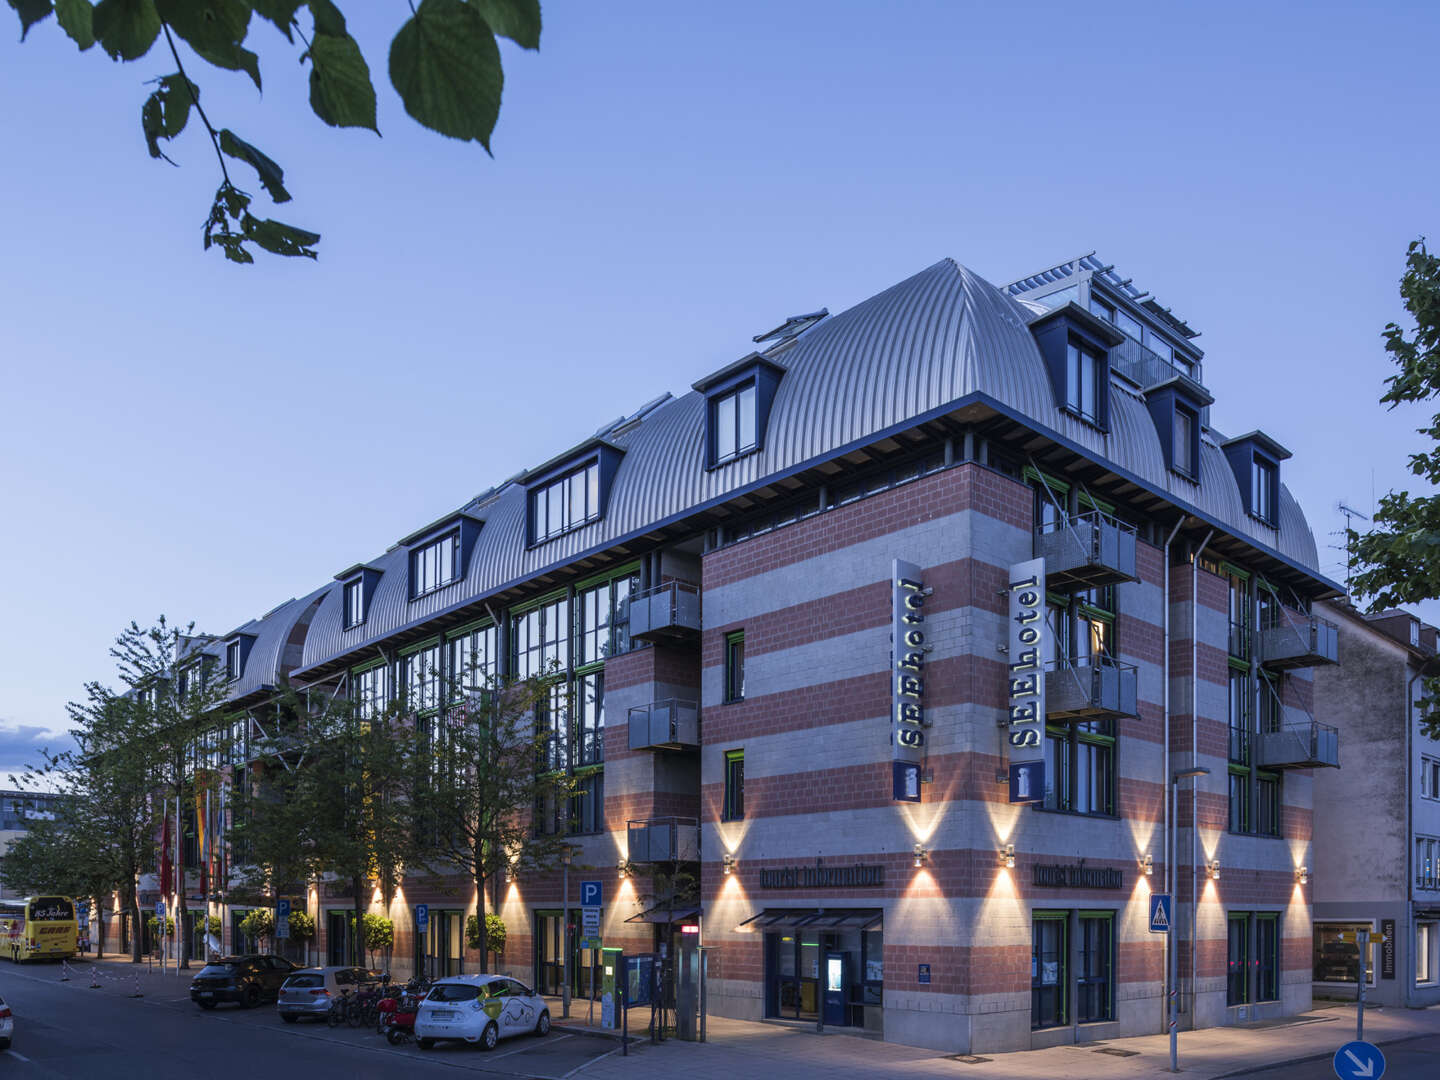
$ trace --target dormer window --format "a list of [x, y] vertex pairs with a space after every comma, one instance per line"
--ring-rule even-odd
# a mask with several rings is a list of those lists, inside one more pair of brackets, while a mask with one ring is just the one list
[[714, 464], [719, 465], [757, 449], [757, 417], [758, 395], [754, 380], [712, 400], [712, 422], [715, 444]]
[[1172, 460], [1174, 470], [1194, 479], [1198, 479], [1198, 418], [1195, 412], [1186, 406], [1177, 404], [1174, 409]]
[[600, 493], [600, 466], [598, 461], [592, 461], [584, 466], [536, 488], [530, 492], [533, 539], [536, 544], [551, 539], [601, 518]]
[[1252, 513], [1267, 523], [1274, 524], [1276, 520], [1276, 495], [1277, 483], [1275, 465], [1255, 455], [1252, 461]]
[[234, 681], [240, 678], [242, 667], [242, 656], [241, 643], [238, 639], [227, 643], [225, 656], [227, 677], [228, 681]]
[[459, 533], [457, 529], [412, 550], [411, 555], [411, 594], [414, 599], [452, 583], [460, 576], [460, 554]]
[[1066, 375], [1066, 407], [1093, 424], [1099, 424], [1098, 404], [1101, 400], [1103, 361], [1090, 349], [1072, 341], [1067, 344]]
[[362, 577], [357, 577], [344, 584], [343, 602], [344, 610], [344, 628], [349, 629], [359, 625], [365, 621], [365, 598], [364, 581]]

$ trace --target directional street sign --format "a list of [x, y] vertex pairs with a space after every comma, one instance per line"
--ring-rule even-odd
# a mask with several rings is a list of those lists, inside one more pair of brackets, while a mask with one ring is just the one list
[[1372, 1044], [1362, 1041], [1351, 1041], [1341, 1046], [1336, 1052], [1333, 1059], [1333, 1070], [1341, 1080], [1380, 1080], [1385, 1071], [1386, 1065], [1385, 1059], [1379, 1048]]
[[[1323, 935], [1324, 939], [1345, 943], [1357, 944], [1361, 935], [1367, 933], [1363, 931], [1340, 931]], [[1377, 932], [1369, 932], [1368, 937], [1369, 944], [1383, 944], [1388, 940], [1386, 936]]]
[[1150, 901], [1150, 913], [1149, 932], [1154, 933], [1168, 933], [1173, 927], [1172, 905], [1172, 898], [1170, 894], [1158, 894], [1152, 894]]
[[580, 903], [582, 907], [599, 907], [602, 903], [602, 882], [594, 880], [583, 880], [580, 884]]
[[417, 928], [422, 933], [426, 932], [428, 928], [428, 904], [417, 904], [415, 908], [415, 912]]

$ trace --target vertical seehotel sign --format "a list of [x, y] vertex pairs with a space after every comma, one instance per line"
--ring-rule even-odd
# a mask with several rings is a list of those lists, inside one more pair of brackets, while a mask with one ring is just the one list
[[1009, 773], [1009, 802], [1043, 801], [1045, 795], [1046, 779], [1044, 748], [1046, 709], [1044, 658], [1046, 653], [1045, 590], [1045, 563], [1042, 557], [1011, 566], [1009, 580], [1009, 620], [1007, 686]]
[[893, 756], [893, 799], [920, 802], [921, 767], [926, 753], [926, 723], [923, 704], [925, 667], [927, 648], [924, 608], [926, 593], [919, 566], [896, 559], [892, 570], [892, 688], [891, 741]]

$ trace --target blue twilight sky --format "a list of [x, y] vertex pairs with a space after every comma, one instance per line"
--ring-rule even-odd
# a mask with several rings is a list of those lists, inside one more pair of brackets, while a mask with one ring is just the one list
[[244, 78], [192, 65], [211, 115], [283, 164], [294, 200], [273, 214], [324, 234], [319, 262], [270, 258], [244, 269], [200, 249], [200, 229], [218, 176], [198, 126], [169, 148], [180, 169], [147, 158], [138, 121], [146, 80], [174, 69], [161, 50], [126, 66], [77, 50], [50, 22], [21, 45], [12, 15], [0, 45], [3, 369], [0, 673], [0, 777], [59, 728], [84, 679], [110, 677], [107, 645], [124, 622], [165, 614], [219, 634], [311, 588], [485, 488], [748, 350], [750, 336], [799, 311], [840, 310], [949, 255], [997, 284], [1093, 249], [1201, 330], [1216, 427], [1233, 434], [1261, 426], [1295, 452], [1283, 475], [1308, 512], [1333, 575], [1337, 498], [1368, 511], [1374, 493], [1404, 482], [1420, 413], [1386, 413], [1375, 403], [1388, 368], [1378, 332], [1402, 312], [1395, 290], [1408, 240], [1440, 231], [1435, 65], [1440, 9], [1432, 3], [801, 3], [547, 2], [541, 53], [504, 46], [507, 82], [494, 155], [425, 132], [407, 118], [386, 79], [386, 52], [405, 5], [350, 1], [344, 5], [379, 83], [382, 137], [326, 128], [310, 114], [297, 50], [259, 19], [250, 33], [267, 81], [263, 99]]

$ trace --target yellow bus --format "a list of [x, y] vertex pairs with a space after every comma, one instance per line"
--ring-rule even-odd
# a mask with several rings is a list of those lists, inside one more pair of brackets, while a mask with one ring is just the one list
[[77, 947], [77, 924], [75, 904], [69, 897], [49, 895], [0, 901], [0, 953], [17, 963], [38, 959], [67, 959], [75, 955]]

